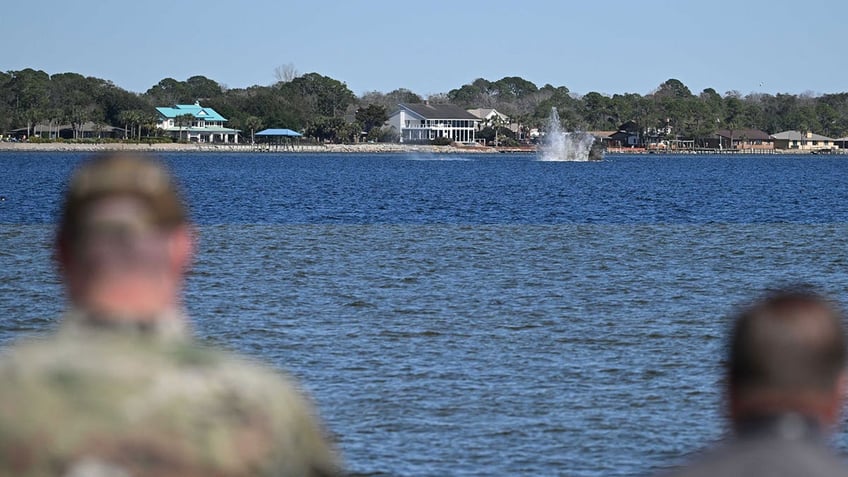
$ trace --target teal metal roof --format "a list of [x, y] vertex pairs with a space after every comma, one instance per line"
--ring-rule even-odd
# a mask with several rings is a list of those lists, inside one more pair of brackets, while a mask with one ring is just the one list
[[266, 129], [256, 133], [255, 136], [276, 136], [295, 137], [299, 137], [303, 135], [299, 133], [290, 129]]
[[224, 122], [228, 120], [211, 108], [201, 106], [197, 103], [190, 105], [176, 105], [173, 107], [157, 107], [156, 109], [164, 118], [175, 118], [181, 115], [189, 114], [198, 119], [203, 119], [211, 121], [219, 121]]

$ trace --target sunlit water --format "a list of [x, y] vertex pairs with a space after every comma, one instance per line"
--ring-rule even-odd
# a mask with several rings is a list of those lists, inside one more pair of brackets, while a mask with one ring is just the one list
[[[261, 358], [296, 375], [315, 399], [353, 472], [393, 475], [639, 475], [668, 465], [721, 436], [720, 362], [729, 311], [756, 291], [779, 282], [812, 281], [845, 302], [848, 296], [848, 190], [841, 179], [847, 159], [799, 157], [609, 157], [601, 163], [540, 163], [532, 156], [472, 156], [463, 161], [408, 160], [403, 156], [196, 155], [167, 156], [188, 194], [200, 232], [200, 252], [188, 285], [187, 302], [199, 336]], [[51, 329], [64, 303], [50, 259], [52, 225], [64, 176], [82, 156], [55, 154], [0, 155], [0, 255], [0, 342]], [[837, 445], [848, 449], [848, 435], [837, 435]]]

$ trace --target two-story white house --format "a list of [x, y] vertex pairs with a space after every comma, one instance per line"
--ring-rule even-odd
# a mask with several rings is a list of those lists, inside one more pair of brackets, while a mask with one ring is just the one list
[[398, 108], [389, 118], [387, 122], [399, 132], [401, 142], [409, 142], [433, 140], [437, 138], [448, 138], [455, 142], [470, 143], [475, 141], [475, 134], [480, 119], [460, 107], [448, 104], [410, 103], [400, 103]]
[[240, 130], [225, 127], [226, 119], [213, 109], [202, 106], [197, 102], [192, 105], [179, 104], [172, 107], [157, 107], [156, 109], [159, 115], [157, 127], [174, 138], [197, 142], [209, 142], [238, 143]]

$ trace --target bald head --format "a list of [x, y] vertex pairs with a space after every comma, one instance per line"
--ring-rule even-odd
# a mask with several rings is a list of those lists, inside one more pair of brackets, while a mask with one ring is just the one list
[[818, 294], [802, 289], [774, 292], [738, 314], [730, 340], [728, 374], [730, 390], [737, 407], [745, 413], [756, 412], [759, 405], [761, 411], [792, 411], [794, 407], [818, 398], [831, 399], [838, 393], [836, 388], [845, 369], [846, 346], [841, 313], [833, 304]]

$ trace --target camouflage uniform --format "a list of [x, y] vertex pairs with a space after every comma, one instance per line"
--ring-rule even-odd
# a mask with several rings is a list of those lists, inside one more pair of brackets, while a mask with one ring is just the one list
[[52, 337], [8, 348], [0, 362], [0, 475], [88, 477], [149, 476], [324, 476], [340, 475], [340, 461], [326, 441], [313, 410], [292, 383], [269, 369], [223, 352], [200, 346], [190, 340], [182, 318], [159, 320], [148, 325], [98, 322], [77, 311], [67, 315], [62, 329]]

